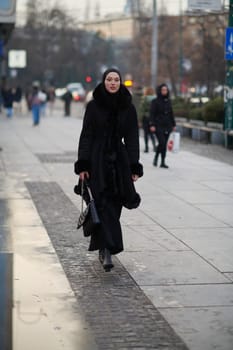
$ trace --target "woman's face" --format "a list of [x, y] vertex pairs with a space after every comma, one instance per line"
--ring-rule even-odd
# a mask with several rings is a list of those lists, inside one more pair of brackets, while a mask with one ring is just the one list
[[115, 93], [119, 90], [120, 86], [120, 76], [115, 72], [109, 72], [106, 77], [104, 82], [106, 90], [110, 93]]
[[165, 86], [163, 86], [161, 90], [161, 94], [164, 96], [166, 96], [168, 93], [168, 88]]

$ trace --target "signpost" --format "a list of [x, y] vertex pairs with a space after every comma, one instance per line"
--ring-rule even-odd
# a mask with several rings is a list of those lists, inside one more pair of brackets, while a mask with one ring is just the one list
[[8, 67], [11, 68], [25, 68], [26, 66], [26, 51], [24, 50], [10, 50], [8, 54]]
[[216, 11], [220, 11], [221, 9], [221, 0], [188, 0], [188, 9], [191, 10], [205, 10]]

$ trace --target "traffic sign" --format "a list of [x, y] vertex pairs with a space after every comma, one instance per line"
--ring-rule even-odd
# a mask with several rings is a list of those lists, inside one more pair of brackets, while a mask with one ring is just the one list
[[203, 10], [220, 11], [221, 9], [221, 0], [188, 0], [188, 9], [191, 10]]
[[225, 59], [228, 60], [233, 60], [233, 27], [227, 27], [225, 33]]
[[26, 59], [27, 59], [27, 55], [25, 50], [10, 50], [8, 56], [8, 64], [9, 68], [25, 68], [27, 64]]

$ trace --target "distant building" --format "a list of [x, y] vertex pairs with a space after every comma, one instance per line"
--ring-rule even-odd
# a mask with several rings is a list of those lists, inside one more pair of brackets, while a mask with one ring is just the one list
[[83, 24], [83, 29], [94, 32], [100, 32], [103, 37], [107, 39], [122, 40], [131, 40], [138, 32], [140, 28], [140, 20], [138, 16], [134, 16], [130, 15], [131, 16], [123, 15], [122, 14], [117, 16], [111, 16], [95, 20], [89, 21]]

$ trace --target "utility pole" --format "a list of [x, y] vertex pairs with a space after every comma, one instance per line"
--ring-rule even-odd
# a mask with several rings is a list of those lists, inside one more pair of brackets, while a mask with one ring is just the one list
[[182, 0], [179, 0], [179, 37], [179, 95], [182, 96], [182, 90], [183, 72], [183, 22], [182, 5]]
[[[233, 145], [232, 139], [233, 138], [229, 136], [229, 132], [233, 129], [233, 59], [228, 59], [227, 62], [226, 80], [226, 84], [224, 93], [225, 111], [224, 129], [226, 130], [225, 146], [228, 148], [228, 147]], [[233, 29], [233, 0], [230, 0], [229, 9], [229, 19], [228, 26]], [[232, 41], [230, 38], [230, 42]]]
[[152, 28], [152, 39], [151, 58], [151, 86], [154, 88], [156, 88], [157, 82], [157, 75], [158, 47], [158, 42], [157, 44], [158, 38], [158, 24], [157, 7], [156, 0], [153, 0], [153, 9]]

